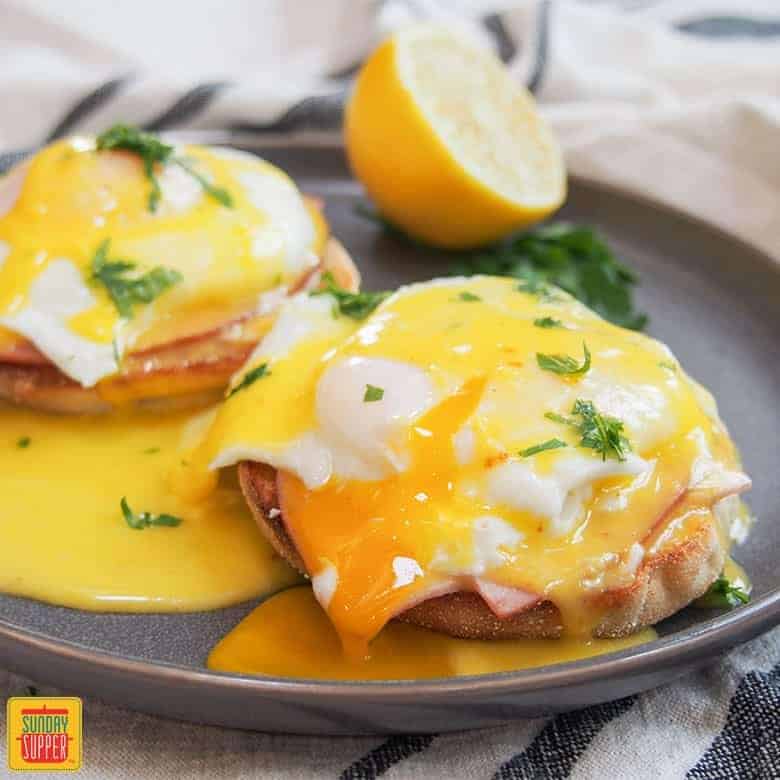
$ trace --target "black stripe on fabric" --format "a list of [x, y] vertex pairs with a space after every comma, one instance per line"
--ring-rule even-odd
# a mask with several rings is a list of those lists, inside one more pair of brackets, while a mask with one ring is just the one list
[[780, 777], [780, 664], [768, 673], [754, 671], [747, 674], [740, 683], [730, 703], [725, 725], [708, 750], [686, 776], [690, 780], [746, 780], [762, 778]]
[[359, 759], [342, 772], [339, 780], [372, 780], [380, 776], [393, 766], [415, 754], [422, 752], [430, 746], [436, 735], [407, 735], [391, 737]]
[[691, 34], [705, 37], [722, 38], [742, 37], [765, 38], [780, 37], [780, 19], [764, 20], [735, 16], [714, 16], [683, 21], [675, 25], [678, 30]]
[[107, 102], [116, 94], [132, 79], [132, 75], [125, 75], [106, 82], [82, 98], [69, 110], [46, 137], [45, 144], [71, 132], [81, 121]]
[[333, 130], [338, 130], [341, 126], [345, 101], [347, 93], [346, 87], [333, 93], [317, 96], [310, 96], [293, 105], [279, 118], [267, 123], [236, 123], [230, 128], [235, 131], [285, 133], [306, 130], [328, 131]]
[[155, 118], [144, 124], [144, 129], [148, 131], [157, 132], [183, 123], [192, 119], [206, 109], [217, 96], [221, 92], [231, 84], [223, 81], [202, 84], [190, 89], [172, 104], [169, 108], [162, 112]]
[[364, 61], [361, 59], [342, 68], [332, 72], [327, 75], [328, 80], [341, 81], [350, 79], [357, 75]]
[[560, 780], [569, 776], [579, 758], [606, 725], [629, 710], [638, 699], [637, 695], [559, 715], [548, 722], [525, 750], [517, 754], [499, 767], [492, 780]]
[[11, 167], [30, 155], [36, 150], [32, 149], [27, 149], [0, 153], [0, 176], [11, 168]]
[[500, 14], [494, 13], [484, 17], [482, 21], [484, 26], [493, 37], [496, 43], [498, 56], [504, 63], [508, 63], [512, 61], [517, 53], [517, 47], [506, 27]]
[[527, 86], [530, 92], [536, 93], [541, 85], [548, 58], [550, 30], [550, 0], [542, 0], [539, 5], [536, 35], [537, 42], [535, 60], [533, 68], [529, 77]]

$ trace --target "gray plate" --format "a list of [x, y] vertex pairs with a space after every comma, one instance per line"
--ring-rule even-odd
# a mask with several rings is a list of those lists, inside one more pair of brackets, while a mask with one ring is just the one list
[[[625, 260], [642, 275], [639, 304], [651, 314], [651, 333], [669, 344], [689, 371], [714, 391], [756, 485], [748, 497], [759, 521], [749, 542], [737, 553], [755, 581], [753, 603], [724, 615], [687, 609], [659, 626], [660, 640], [627, 651], [580, 662], [513, 673], [422, 682], [337, 683], [213, 674], [202, 667], [208, 651], [254, 604], [214, 612], [183, 615], [102, 615], [53, 607], [0, 595], [0, 665], [71, 691], [96, 696], [133, 708], [188, 720], [255, 729], [303, 733], [341, 733], [438, 731], [490, 726], [516, 718], [589, 705], [659, 685], [780, 623], [780, 579], [775, 552], [780, 548], [777, 461], [780, 432], [780, 354], [780, 266], [733, 237], [653, 203], [575, 179], [562, 217], [599, 226]], [[448, 260], [400, 243], [354, 212], [361, 192], [349, 177], [340, 149], [277, 147], [259, 151], [291, 173], [305, 191], [325, 197], [328, 220], [360, 264], [366, 288], [380, 289], [445, 273]]]

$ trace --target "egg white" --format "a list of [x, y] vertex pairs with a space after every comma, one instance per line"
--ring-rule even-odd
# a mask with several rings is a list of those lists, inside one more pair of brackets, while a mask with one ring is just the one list
[[0, 316], [0, 325], [23, 335], [36, 345], [63, 373], [86, 387], [92, 387], [101, 379], [118, 370], [113, 345], [95, 343], [76, 334], [68, 326], [68, 319], [95, 306], [95, 299], [78, 268], [68, 258], [56, 258], [50, 262], [32, 283], [26, 304], [21, 310], [9, 316]]

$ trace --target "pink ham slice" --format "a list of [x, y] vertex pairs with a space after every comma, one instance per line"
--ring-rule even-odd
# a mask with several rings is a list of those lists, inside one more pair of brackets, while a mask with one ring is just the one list
[[19, 341], [4, 349], [0, 349], [0, 363], [19, 365], [43, 365], [50, 364], [50, 361], [31, 343], [27, 341]]
[[[521, 588], [502, 585], [481, 577], [468, 576], [448, 579], [443, 582], [437, 583], [427, 590], [415, 594], [414, 598], [398, 610], [398, 614], [412, 607], [431, 599], [457, 592], [476, 592], [498, 619], [507, 619], [533, 607], [543, 600], [540, 595]], [[694, 484], [691, 489], [681, 491], [674, 501], [659, 517], [650, 533], [657, 528], [688, 495], [692, 490], [705, 489], [712, 492], [708, 497], [714, 504], [731, 495], [742, 493], [751, 486], [751, 479], [741, 472], [728, 472], [722, 483], [716, 486], [707, 485], [704, 489]]]
[[432, 599], [458, 592], [473, 592], [479, 594], [491, 611], [500, 619], [505, 619], [531, 608], [542, 600], [539, 595], [521, 588], [502, 585], [492, 582], [481, 577], [465, 576], [464, 577], [452, 578], [434, 584], [428, 588], [416, 594], [398, 610], [397, 615], [419, 604]]
[[542, 599], [539, 595], [521, 588], [502, 585], [491, 582], [483, 578], [473, 578], [474, 589], [482, 598], [494, 614], [500, 619], [504, 619], [520, 613], [539, 603]]

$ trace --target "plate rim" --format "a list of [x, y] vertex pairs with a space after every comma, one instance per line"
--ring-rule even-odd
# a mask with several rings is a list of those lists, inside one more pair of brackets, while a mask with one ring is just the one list
[[[302, 695], [327, 696], [340, 703], [355, 702], [379, 697], [383, 700], [403, 701], [425, 695], [441, 698], [470, 694], [491, 695], [532, 693], [540, 690], [597, 683], [613, 677], [629, 676], [670, 667], [682, 667], [746, 641], [780, 624], [780, 589], [780, 585], [748, 604], [705, 620], [681, 631], [620, 651], [577, 661], [491, 674], [415, 680], [361, 681], [336, 681], [229, 673], [165, 661], [155, 661], [94, 648], [14, 625], [0, 617], [0, 650], [5, 645], [44, 654], [62, 661], [130, 678], [142, 677], [163, 684], [179, 684], [237, 692], [272, 695], [284, 701], [298, 701]], [[780, 274], [780, 261], [763, 248], [705, 218], [688, 212], [657, 197], [585, 176], [569, 175], [568, 180], [572, 185], [602, 192], [663, 213], [667, 217], [684, 221], [694, 228], [726, 241], [772, 272]], [[187, 133], [187, 141], [212, 143], [216, 140], [255, 151], [272, 148], [311, 148], [305, 139], [275, 138], [238, 138], [231, 134]], [[3, 666], [10, 669], [20, 668], [7, 653], [3, 653]], [[344, 148], [338, 143], [321, 145]]]
[[92, 648], [80, 643], [50, 638], [40, 632], [16, 628], [0, 619], [0, 640], [8, 640], [26, 649], [56, 656], [58, 660], [96, 667], [107, 673], [117, 673], [126, 677], [145, 677], [161, 683], [184, 684], [217, 688], [225, 692], [240, 691], [272, 695], [288, 701], [298, 701], [302, 695], [316, 694], [343, 703], [379, 697], [385, 700], [417, 698], [421, 695], [435, 696], [526, 694], [555, 688], [593, 684], [615, 676], [629, 676], [650, 670], [657, 671], [671, 666], [682, 667], [751, 639], [780, 624], [780, 586], [750, 603], [701, 622], [690, 628], [614, 653], [608, 653], [577, 661], [483, 675], [467, 675], [443, 678], [375, 681], [337, 681], [229, 673], [164, 661], [151, 661]]

